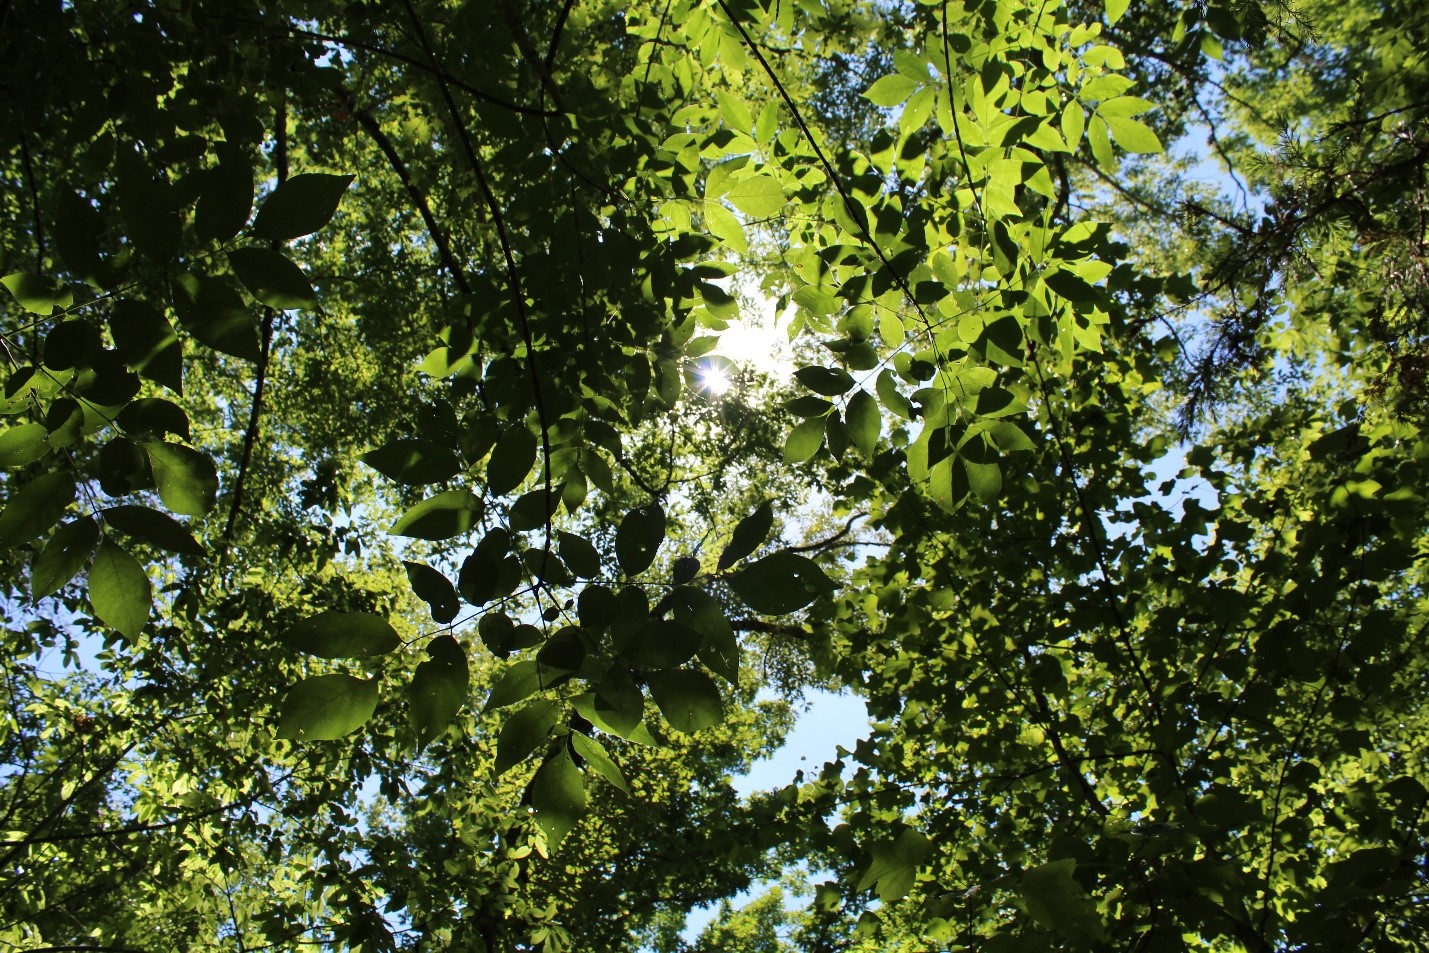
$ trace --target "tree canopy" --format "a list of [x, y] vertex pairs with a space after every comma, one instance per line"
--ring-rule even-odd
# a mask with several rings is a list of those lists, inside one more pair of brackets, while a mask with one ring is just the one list
[[[1414, 949], [1429, 935], [1429, 537], [1429, 192], [1429, 10], [1401, 0], [1148, 2], [1059, 0], [511, 0], [55, 2], [0, 2], [0, 351], [0, 569], [4, 583], [0, 739], [0, 949], [65, 950], [862, 951]], [[811, 689], [855, 692], [869, 707], [867, 736], [779, 788], [741, 798], [730, 781], [781, 743]], [[790, 359], [754, 362], [729, 341], [776, 320]], [[716, 910], [701, 933], [684, 927], [700, 906]]]

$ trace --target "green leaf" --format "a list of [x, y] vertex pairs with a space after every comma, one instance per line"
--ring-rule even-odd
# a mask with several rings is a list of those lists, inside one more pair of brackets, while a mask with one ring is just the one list
[[460, 463], [451, 449], [428, 440], [416, 439], [396, 439], [366, 453], [361, 460], [392, 480], [408, 485], [425, 485], [450, 479], [460, 471]]
[[466, 702], [469, 694], [470, 673], [465, 651], [457, 640], [448, 634], [432, 639], [427, 648], [430, 658], [417, 666], [409, 690], [410, 717], [412, 726], [417, 735], [419, 750], [446, 729]]
[[435, 541], [443, 540], [469, 532], [480, 520], [483, 510], [482, 501], [467, 490], [454, 489], [442, 492], [419, 503], [407, 510], [388, 530], [390, 534]]
[[823, 398], [810, 395], [804, 395], [785, 402], [784, 406], [789, 412], [801, 417], [823, 417], [833, 410], [833, 403]]
[[778, 214], [783, 210], [785, 203], [784, 195], [778, 181], [768, 174], [755, 174], [737, 181], [724, 197], [742, 213], [755, 218], [767, 218]]
[[256, 363], [261, 357], [261, 346], [258, 329], [246, 304], [238, 292], [223, 281], [211, 278], [201, 279], [191, 275], [179, 275], [173, 281], [173, 301], [180, 323], [189, 334], [211, 349]]
[[1002, 488], [1002, 477], [999, 465], [994, 462], [982, 463], [963, 458], [962, 462], [967, 474], [969, 487], [978, 498], [986, 503], [996, 502]]
[[68, 269], [79, 279], [100, 288], [112, 288], [118, 279], [118, 269], [101, 255], [101, 241], [105, 234], [105, 219], [89, 201], [74, 193], [64, 190], [56, 198], [54, 238], [58, 251]]
[[535, 434], [522, 424], [518, 423], [499, 438], [492, 451], [487, 464], [487, 491], [496, 496], [504, 496], [519, 487], [530, 473], [538, 455], [539, 442]]
[[703, 672], [685, 669], [650, 672], [648, 678], [651, 695], [670, 726], [678, 731], [689, 734], [721, 724], [724, 716], [722, 699], [714, 682]]
[[317, 300], [308, 279], [299, 266], [281, 253], [268, 249], [251, 247], [228, 251], [228, 260], [235, 274], [252, 295], [264, 305], [279, 310], [312, 310], [317, 308]]
[[114, 191], [126, 229], [126, 235], [137, 249], [156, 263], [165, 263], [176, 254], [182, 242], [182, 224], [173, 187], [162, 173], [131, 148], [120, 149], [116, 157], [117, 180]]
[[594, 771], [614, 786], [629, 795], [630, 789], [619, 768], [602, 745], [597, 740], [579, 732], [571, 732], [570, 739], [575, 753], [585, 760], [588, 768]]
[[914, 413], [911, 402], [901, 392], [898, 387], [897, 379], [892, 371], [885, 369], [880, 374], [876, 382], [876, 390], [880, 400], [886, 409], [907, 421], [914, 421]]
[[134, 437], [175, 435], [186, 441], [191, 438], [190, 423], [186, 414], [177, 404], [163, 398], [140, 398], [133, 401], [120, 413], [117, 422], [126, 433]]
[[1130, 0], [1106, 0], [1105, 5], [1106, 20], [1109, 25], [1114, 25], [1124, 14], [1130, 5]]
[[748, 245], [743, 226], [733, 214], [717, 201], [707, 201], [704, 207], [704, 216], [705, 226], [711, 235], [736, 254], [743, 255], [748, 254]]
[[855, 889], [859, 892], [875, 886], [881, 903], [892, 903], [904, 897], [914, 884], [917, 868], [932, 854], [933, 844], [923, 835], [914, 829], [906, 829], [893, 842], [879, 844], [873, 847], [873, 861]]
[[364, 680], [341, 672], [307, 678], [291, 687], [283, 703], [277, 733], [279, 738], [303, 741], [319, 741], [340, 739], [365, 724], [374, 713], [379, 697], [377, 680]]
[[0, 282], [23, 308], [35, 314], [46, 316], [68, 309], [73, 303], [73, 295], [69, 290], [52, 279], [36, 275], [16, 272], [1, 278]]
[[100, 538], [100, 528], [92, 518], [84, 517], [63, 525], [56, 531], [34, 562], [31, 573], [32, 599], [36, 602], [58, 591], [84, 567]]
[[323, 658], [333, 659], [350, 658], [358, 659], [384, 655], [396, 650], [401, 644], [400, 636], [382, 616], [367, 612], [347, 612], [328, 610], [298, 623], [289, 628], [281, 640], [294, 649]]
[[558, 532], [559, 554], [561, 558], [576, 576], [588, 579], [598, 577], [601, 573], [600, 556], [595, 547], [582, 536], [566, 532]]
[[717, 90], [716, 95], [721, 115], [728, 126], [735, 131], [746, 133], [753, 133], [753, 119], [748, 105], [741, 99], [724, 90]]
[[152, 305], [130, 299], [122, 299], [115, 303], [110, 316], [109, 325], [116, 349], [129, 367], [142, 376], [182, 394], [182, 346], [172, 326], [162, 312]]
[[644, 718], [644, 699], [640, 686], [622, 666], [612, 666], [595, 686], [591, 704], [591, 714], [586, 716], [600, 727], [624, 738], [629, 738]]
[[132, 639], [139, 635], [147, 622], [152, 604], [152, 592], [150, 582], [143, 568], [135, 558], [117, 544], [105, 540], [100, 545], [91, 565], [88, 577], [90, 601], [96, 616], [107, 625]]
[[20, 467], [34, 462], [42, 458], [52, 450], [48, 440], [49, 432], [42, 423], [28, 423], [13, 427], [0, 434], [0, 467]]
[[549, 849], [554, 851], [585, 814], [586, 800], [581, 773], [575, 764], [568, 747], [563, 744], [556, 753], [548, 757], [537, 772], [530, 785], [531, 804], [535, 811], [536, 822], [546, 837]]
[[822, 417], [815, 417], [800, 421], [791, 431], [785, 443], [783, 457], [784, 463], [795, 464], [804, 462], [815, 456], [823, 444], [826, 427], [826, 419]]
[[842, 369], [816, 366], [808, 366], [795, 371], [795, 377], [802, 385], [816, 393], [832, 397], [842, 395], [854, 386], [854, 378]]
[[460, 602], [455, 587], [445, 575], [434, 568], [418, 562], [404, 561], [403, 564], [414, 593], [429, 606], [434, 621], [440, 624], [450, 623], [460, 611]]
[[646, 669], [674, 668], [693, 658], [704, 639], [700, 633], [677, 622], [668, 620], [656, 620], [647, 623], [633, 633], [620, 651], [620, 655], [639, 668]]
[[1162, 144], [1151, 128], [1138, 120], [1116, 115], [1103, 115], [1099, 109], [1097, 114], [1102, 117], [1114, 136], [1118, 145], [1126, 151], [1134, 153], [1153, 154], [1164, 151]]
[[38, 476], [11, 497], [0, 514], [0, 544], [7, 548], [28, 542], [42, 534], [59, 521], [76, 496], [76, 486], [73, 476], [67, 471], [52, 471]]
[[733, 684], [738, 686], [740, 655], [738, 640], [718, 601], [706, 591], [689, 587], [681, 587], [672, 594], [675, 606], [675, 621], [699, 633], [702, 639], [698, 652], [699, 659], [713, 672]]
[[494, 685], [483, 710], [490, 711], [522, 701], [544, 687], [541, 682], [538, 665], [535, 660], [527, 659], [512, 664], [503, 674], [500, 680]]
[[853, 394], [848, 403], [845, 415], [850, 440], [868, 460], [873, 458], [881, 428], [881, 419], [876, 399], [868, 392], [860, 390]]
[[155, 483], [161, 499], [170, 510], [177, 514], [197, 517], [205, 515], [215, 504], [218, 490], [218, 479], [215, 465], [209, 457], [188, 447], [156, 440], [141, 441], [149, 458]]
[[122, 505], [104, 509], [100, 513], [107, 525], [114, 530], [142, 541], [163, 550], [183, 555], [202, 557], [205, 552], [186, 527], [166, 514], [146, 507], [134, 505]]
[[501, 727], [497, 741], [497, 751], [494, 763], [494, 774], [499, 777], [528, 758], [539, 748], [548, 741], [560, 715], [560, 709], [554, 701], [537, 700], [510, 715]]
[[200, 186], [200, 195], [195, 217], [195, 231], [202, 240], [208, 242], [224, 242], [236, 236], [247, 222], [252, 207], [255, 188], [253, 169], [241, 147], [223, 142], [218, 147], [219, 163], [204, 174]]
[[779, 552], [750, 564], [730, 581], [730, 586], [746, 605], [758, 612], [770, 615], [786, 614], [808, 606], [819, 596], [831, 594], [835, 587], [819, 566], [810, 559], [796, 553]]
[[655, 501], [647, 505], [633, 509], [626, 514], [617, 530], [616, 543], [617, 560], [626, 577], [638, 575], [650, 566], [665, 536], [666, 520], [662, 507]]
[[914, 80], [900, 73], [896, 73], [882, 77], [873, 83], [862, 95], [878, 106], [888, 108], [901, 104], [919, 88], [920, 84]]
[[320, 230], [331, 220], [344, 193], [354, 179], [351, 175], [307, 173], [293, 176], [279, 186], [263, 203], [254, 222], [251, 232], [255, 238], [284, 241], [304, 236]]
[[767, 501], [759, 505], [751, 515], [740, 520], [732, 533], [730, 542], [722, 552], [718, 562], [718, 568], [721, 572], [754, 552], [767, 538], [773, 523], [772, 505]]
[[1105, 928], [1093, 902], [1073, 876], [1076, 862], [1070, 858], [1049, 863], [1027, 870], [1020, 879], [1019, 892], [1027, 912], [1043, 927], [1082, 941], [1106, 942]]

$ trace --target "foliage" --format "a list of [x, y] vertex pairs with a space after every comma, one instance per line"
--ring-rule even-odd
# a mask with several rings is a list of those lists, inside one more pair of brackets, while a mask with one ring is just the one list
[[[1426, 924], [1425, 561], [1423, 67], [1393, 5], [1198, 5], [714, 0], [550, 5], [219, 0], [125, 5], [31, 1], [1, 5], [5, 393], [0, 520], [6, 615], [0, 790], [0, 941], [20, 949], [679, 949], [685, 913], [783, 876], [785, 886], [717, 914], [697, 949], [1413, 948]], [[742, 801], [730, 779], [780, 743], [801, 690], [847, 687], [869, 703], [870, 734], [813, 775]], [[786, 318], [797, 366], [766, 377], [721, 354], [721, 332], [770, 300]], [[1189, 162], [1162, 147], [1204, 127], [1214, 157], [1250, 174], [1258, 217], [1185, 184]]]

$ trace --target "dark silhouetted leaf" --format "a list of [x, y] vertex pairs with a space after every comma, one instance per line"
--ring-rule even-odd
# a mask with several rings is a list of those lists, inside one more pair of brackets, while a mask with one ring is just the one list
[[204, 549], [200, 546], [186, 527], [166, 514], [146, 507], [134, 505], [122, 505], [103, 509], [100, 514], [108, 526], [117, 531], [169, 552], [199, 557], [204, 556]]
[[422, 485], [439, 482], [455, 476], [461, 468], [453, 450], [428, 440], [416, 439], [396, 439], [364, 454], [361, 460], [392, 480], [409, 485]]
[[288, 645], [305, 653], [329, 659], [374, 657], [392, 652], [402, 644], [398, 634], [386, 620], [376, 614], [365, 612], [345, 612], [329, 610], [299, 622], [290, 628], [281, 639]]
[[59, 527], [34, 562], [31, 573], [32, 600], [37, 601], [58, 591], [84, 567], [100, 538], [99, 527], [92, 518], [81, 518]]
[[623, 519], [618, 529], [616, 539], [616, 553], [618, 562], [623, 572], [628, 576], [638, 575], [650, 566], [664, 538], [666, 520], [664, 512], [659, 503], [652, 503], [629, 511]]
[[679, 732], [692, 733], [717, 725], [723, 720], [723, 705], [718, 689], [710, 678], [702, 672], [682, 669], [651, 672], [648, 678], [651, 695], [668, 723]]
[[278, 241], [286, 241], [316, 232], [330, 221], [344, 193], [353, 180], [354, 176], [313, 173], [306, 173], [293, 176], [279, 186], [262, 204], [251, 230], [254, 237]]
[[242, 248], [228, 252], [229, 263], [237, 277], [254, 297], [263, 304], [279, 310], [316, 309], [317, 301], [310, 283], [300, 267], [281, 253], [265, 248]]
[[420, 749], [446, 729], [468, 699], [470, 678], [465, 651], [455, 638], [445, 634], [432, 640], [427, 647], [430, 658], [417, 666], [409, 691], [410, 716]]
[[820, 596], [831, 594], [834, 589], [833, 583], [811, 559], [795, 553], [783, 552], [773, 554], [747, 566], [731, 580], [730, 586], [745, 604], [756, 611], [772, 615], [789, 613], [807, 606]]

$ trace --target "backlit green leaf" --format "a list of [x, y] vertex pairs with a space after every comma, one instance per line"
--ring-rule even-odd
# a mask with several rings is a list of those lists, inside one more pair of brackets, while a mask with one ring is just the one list
[[795, 464], [804, 462], [815, 456], [823, 443], [827, 424], [824, 417], [813, 417], [799, 422], [791, 431], [785, 443], [783, 457], [785, 463]]
[[592, 770], [616, 787], [628, 794], [630, 790], [619, 768], [602, 745], [594, 739], [578, 732], [572, 732], [570, 739], [576, 755], [584, 759], [588, 770]]
[[785, 206], [785, 197], [777, 180], [768, 174], [757, 174], [737, 181], [724, 197], [740, 211], [749, 216], [756, 218], [766, 218], [779, 214]]
[[28, 423], [12, 427], [0, 434], [0, 467], [20, 467], [34, 462], [42, 458], [50, 452], [51, 447], [48, 441], [48, 429], [41, 423]]
[[454, 489], [439, 493], [411, 507], [388, 530], [390, 534], [429, 540], [443, 540], [469, 532], [479, 522], [483, 509], [482, 501], [466, 490]]
[[215, 504], [218, 490], [218, 479], [215, 465], [209, 457], [191, 448], [168, 442], [149, 440], [141, 443], [149, 458], [155, 483], [161, 499], [170, 510], [177, 514], [196, 517], [205, 515]]
[[106, 540], [101, 543], [91, 565], [88, 577], [90, 601], [96, 616], [107, 625], [132, 639], [139, 635], [147, 622], [152, 605], [152, 592], [149, 580], [143, 568], [135, 558], [118, 545]]
[[364, 680], [341, 672], [307, 678], [291, 687], [283, 703], [277, 731], [278, 738], [306, 741], [336, 740], [348, 735], [366, 723], [374, 713], [380, 695], [377, 680]]
[[568, 747], [562, 744], [559, 750], [547, 759], [538, 770], [530, 785], [531, 804], [535, 811], [536, 822], [546, 837], [550, 850], [554, 850], [585, 814], [586, 799], [581, 772], [575, 765]]
[[919, 83], [899, 72], [882, 77], [876, 81], [864, 92], [863, 96], [878, 106], [887, 108], [901, 104], [919, 88]]
[[26, 310], [42, 316], [49, 316], [56, 312], [65, 310], [73, 304], [73, 295], [69, 290], [52, 279], [36, 275], [16, 272], [1, 278], [0, 282], [10, 293], [17, 303]]

